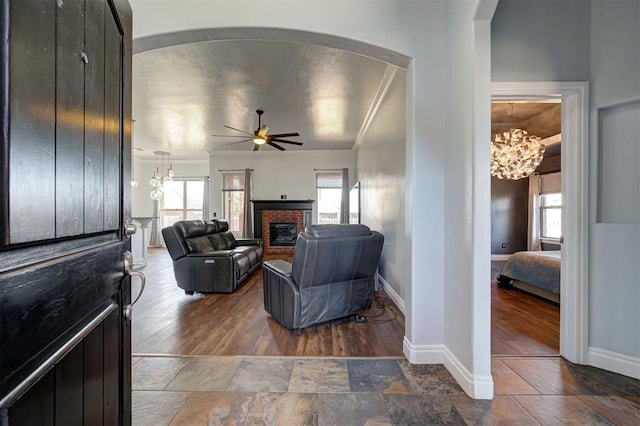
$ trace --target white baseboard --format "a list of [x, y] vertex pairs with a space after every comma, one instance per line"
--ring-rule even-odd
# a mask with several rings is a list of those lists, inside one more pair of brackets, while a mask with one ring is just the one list
[[493, 399], [494, 395], [494, 388], [492, 376], [475, 376], [471, 374], [450, 350], [443, 345], [413, 345], [405, 336], [403, 342], [403, 353], [411, 364], [443, 364], [452, 375], [465, 392], [472, 398], [477, 399]]
[[443, 364], [444, 345], [413, 345], [405, 336], [403, 340], [403, 353], [411, 364]]
[[389, 284], [385, 280], [381, 275], [378, 275], [378, 280], [382, 283], [385, 292], [391, 299], [401, 312], [405, 315], [405, 306], [406, 308], [405, 302]]
[[491, 257], [491, 261], [506, 261], [512, 255], [510, 254], [492, 254]]
[[589, 347], [589, 364], [592, 366], [627, 376], [637, 379], [640, 379], [640, 358], [637, 358], [609, 351], [599, 348]]
[[478, 399], [493, 399], [494, 395], [494, 386], [491, 374], [481, 376], [472, 374], [468, 370], [446, 346], [444, 352], [444, 364], [447, 369], [452, 375], [463, 389], [471, 398]]

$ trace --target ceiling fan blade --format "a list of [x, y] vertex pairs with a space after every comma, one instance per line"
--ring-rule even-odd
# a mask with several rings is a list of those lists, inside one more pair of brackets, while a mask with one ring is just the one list
[[223, 137], [240, 138], [246, 138], [246, 135], [226, 135], [216, 134], [212, 134], [209, 136], [216, 137]]
[[225, 144], [227, 145], [232, 145], [246, 142], [251, 141], [253, 140], [250, 138], [248, 138], [240, 141], [238, 141]]
[[261, 138], [265, 138], [269, 129], [269, 126], [265, 125], [263, 125], [258, 129], [257, 134], [257, 136]]
[[300, 136], [300, 134], [296, 132], [292, 133], [274, 134], [273, 134], [269, 136], [273, 138], [288, 137]]
[[253, 151], [258, 151], [260, 147], [260, 145], [256, 144], [254, 144]]
[[224, 127], [227, 128], [243, 133], [244, 133], [250, 136], [252, 136], [254, 135], [250, 133], [239, 129], [234, 128], [230, 126], [225, 125]]
[[267, 144], [276, 148], [280, 150], [280, 151], [284, 151], [286, 149], [282, 147], [277, 144], [274, 143], [269, 141], [268, 143], [267, 141]]
[[302, 142], [290, 141], [285, 140], [276, 138], [269, 138], [270, 141], [273, 141], [282, 143], [286, 143], [295, 145], [302, 146], [303, 144]]

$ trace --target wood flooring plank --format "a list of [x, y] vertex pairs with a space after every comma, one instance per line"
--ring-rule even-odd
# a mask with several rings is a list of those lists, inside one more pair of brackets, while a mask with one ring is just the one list
[[[405, 323], [403, 314], [384, 293], [377, 293], [372, 307], [364, 313], [369, 319], [364, 325], [350, 321], [338, 321], [309, 328], [301, 332], [287, 330], [270, 317], [263, 308], [262, 269], [258, 270], [233, 294], [197, 294], [188, 296], [176, 285], [171, 261], [166, 249], [149, 249], [148, 266], [142, 270], [147, 277], [147, 288], [135, 308], [133, 326], [133, 352], [144, 354], [292, 356], [401, 356]], [[494, 281], [502, 262], [492, 262], [492, 353], [506, 355], [549, 355], [558, 353], [559, 341], [559, 306], [518, 290], [498, 288]], [[291, 256], [279, 255], [286, 260], [291, 260]]]

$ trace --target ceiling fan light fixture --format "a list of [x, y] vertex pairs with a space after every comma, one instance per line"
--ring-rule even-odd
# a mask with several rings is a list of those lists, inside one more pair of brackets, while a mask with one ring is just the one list
[[262, 145], [266, 143], [266, 139], [256, 136], [255, 138], [254, 136], [253, 142], [258, 145]]

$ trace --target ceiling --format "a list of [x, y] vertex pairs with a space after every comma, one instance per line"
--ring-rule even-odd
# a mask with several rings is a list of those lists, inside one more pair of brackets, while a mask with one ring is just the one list
[[[251, 133], [258, 128], [256, 109], [265, 110], [262, 122], [270, 127], [269, 134], [298, 132], [301, 136], [288, 139], [305, 143], [302, 147], [282, 144], [288, 150], [351, 150], [383, 97], [398, 67], [361, 55], [333, 48], [303, 43], [255, 40], [214, 40], [189, 43], [155, 49], [135, 54], [133, 58], [133, 97], [134, 143], [136, 158], [153, 158], [153, 150], [169, 151], [174, 159], [204, 159], [209, 151], [253, 151], [252, 141], [237, 144], [239, 133], [224, 126], [229, 126]], [[542, 101], [492, 102], [492, 134], [517, 126], [544, 139], [560, 133], [560, 103], [553, 100]], [[260, 151], [276, 151], [273, 147], [263, 146]], [[214, 135], [233, 135], [229, 138]]]
[[512, 101], [502, 102], [492, 102], [492, 121], [491, 130], [492, 134], [509, 130], [511, 128], [520, 128], [525, 130], [531, 135], [535, 135], [545, 139], [560, 133], [561, 125], [561, 103], [555, 100], [535, 101], [529, 100], [517, 102]]
[[[215, 134], [237, 136], [241, 133], [225, 128], [226, 125], [252, 133], [258, 126], [257, 109], [263, 109], [262, 123], [270, 127], [269, 134], [299, 132], [300, 136], [287, 139], [303, 142], [304, 146], [282, 145], [289, 150], [339, 150], [352, 148], [370, 112], [381, 99], [379, 92], [389, 78], [389, 69], [396, 67], [374, 59], [332, 48], [292, 42], [249, 40], [218, 40], [177, 45], [135, 54], [133, 60], [133, 101], [134, 143], [137, 158], [152, 158], [154, 150], [169, 151], [174, 159], [193, 159], [206, 157], [206, 151], [252, 151], [252, 142], [228, 145], [240, 139], [211, 136]], [[260, 150], [276, 150], [267, 145]]]

